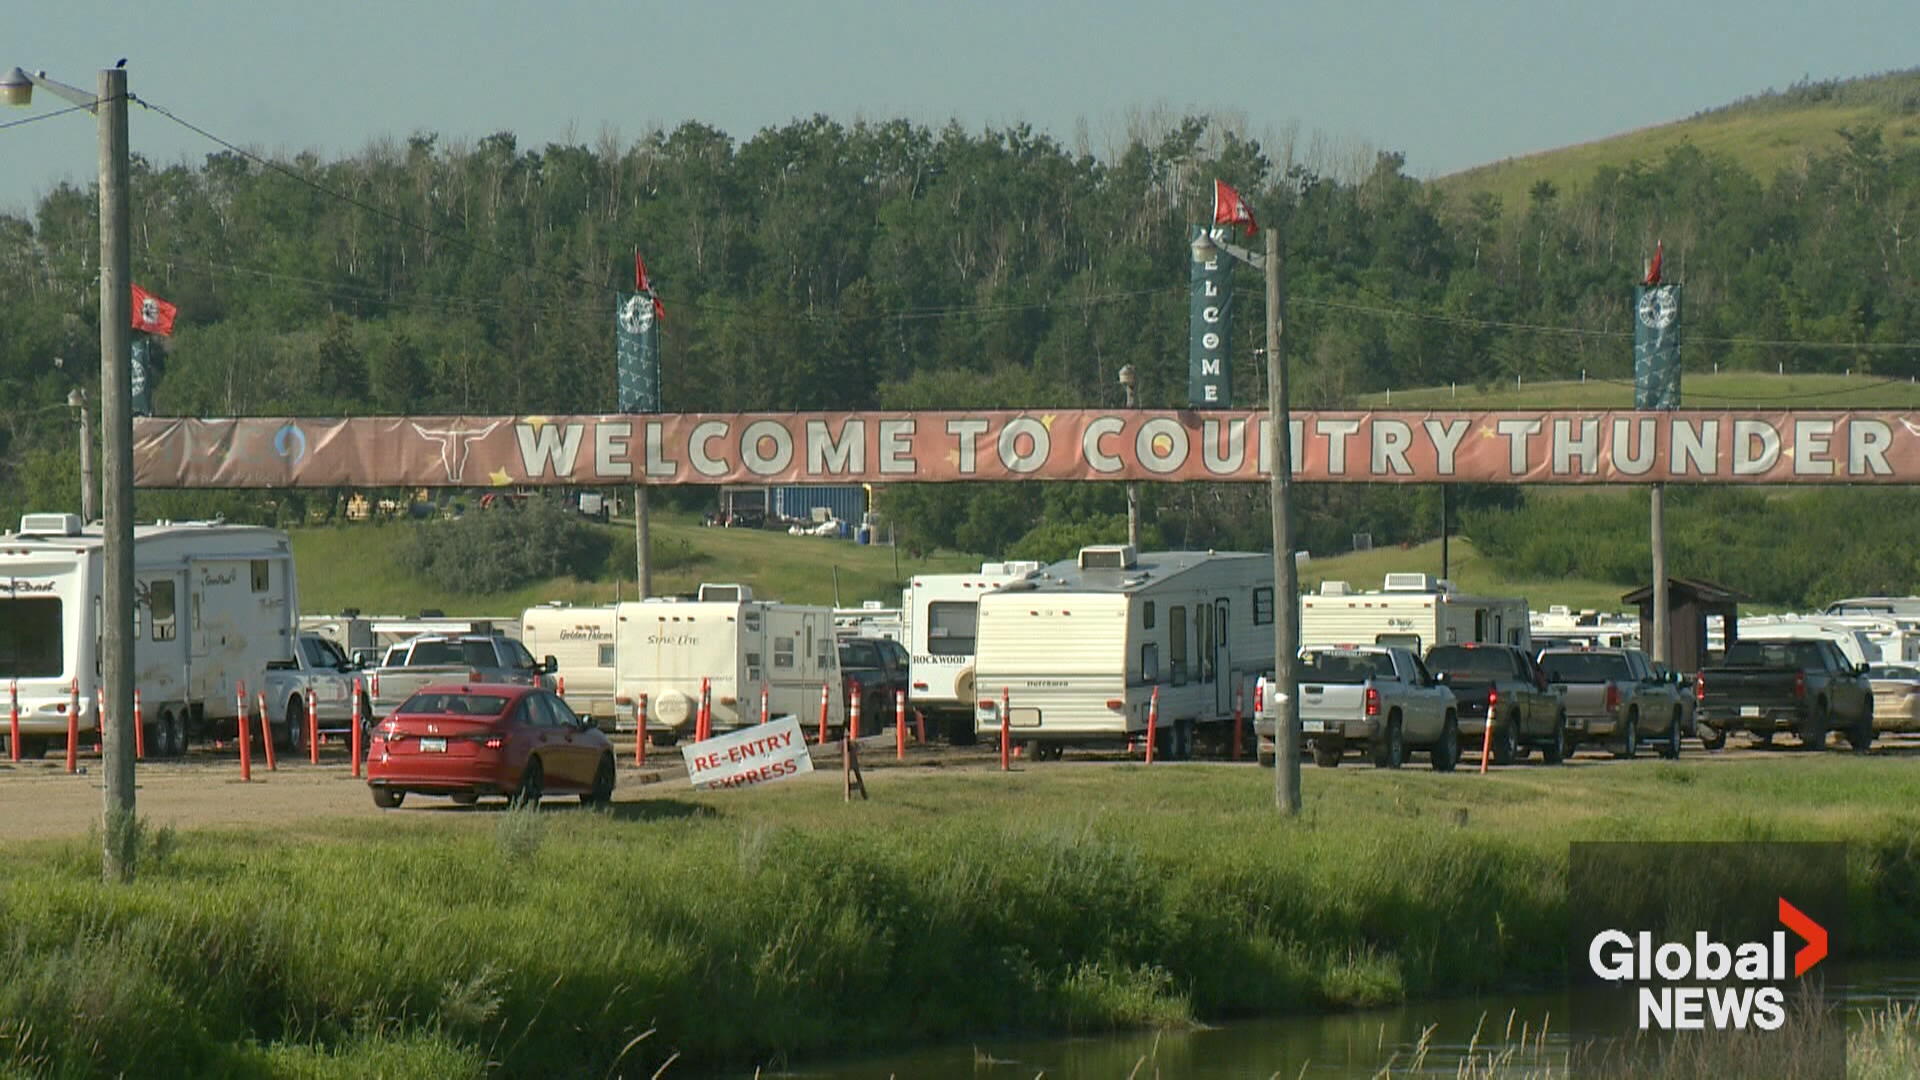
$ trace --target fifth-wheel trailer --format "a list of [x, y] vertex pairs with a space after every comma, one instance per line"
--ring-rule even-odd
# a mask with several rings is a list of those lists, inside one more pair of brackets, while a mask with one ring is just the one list
[[1527, 601], [1523, 598], [1471, 596], [1454, 592], [1449, 582], [1421, 573], [1388, 573], [1379, 591], [1355, 592], [1344, 581], [1324, 581], [1318, 594], [1301, 597], [1300, 641], [1302, 645], [1380, 645], [1405, 647], [1420, 655], [1437, 645], [1476, 643], [1507, 644], [1531, 649], [1531, 632]]
[[1009, 737], [1054, 758], [1069, 744], [1121, 744], [1146, 732], [1155, 690], [1158, 694], [1158, 730], [1169, 757], [1189, 756], [1196, 729], [1231, 724], [1238, 692], [1274, 663], [1274, 595], [1273, 558], [1264, 554], [1199, 552], [1138, 553], [1129, 545], [1088, 547], [1030, 577], [1003, 585], [980, 598], [975, 681], [977, 734], [997, 739], [1003, 691], [1007, 700]]
[[[148, 755], [173, 756], [184, 753], [188, 740], [236, 723], [236, 684], [244, 682], [251, 693], [264, 688], [267, 665], [292, 659], [297, 620], [295, 568], [287, 535], [269, 528], [202, 521], [162, 522], [134, 527], [135, 618], [133, 627], [133, 681], [141, 697]], [[0, 535], [0, 681], [0, 693], [17, 693], [23, 756], [35, 758], [66, 737], [68, 713], [77, 699], [77, 730], [89, 734], [98, 730], [104, 537], [99, 524], [85, 525], [72, 514], [27, 514], [16, 532]], [[5, 734], [10, 701], [0, 699], [0, 734]]]

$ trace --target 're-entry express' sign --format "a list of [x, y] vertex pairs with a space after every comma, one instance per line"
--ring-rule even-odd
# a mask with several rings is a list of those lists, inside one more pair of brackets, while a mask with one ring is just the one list
[[[256, 488], [340, 486], [477, 487], [517, 485], [890, 483], [1034, 480], [1263, 481], [1270, 470], [1267, 414], [1247, 411], [1028, 411], [354, 418], [136, 419], [135, 483], [148, 488]], [[1687, 411], [1536, 410], [1491, 412], [1294, 412], [1290, 432], [1296, 479], [1306, 482], [1649, 483], [1920, 483], [1920, 423], [1902, 411]]]
[[813, 772], [810, 754], [797, 719], [788, 717], [683, 746], [682, 751], [690, 782], [695, 789], [718, 789], [752, 786]]

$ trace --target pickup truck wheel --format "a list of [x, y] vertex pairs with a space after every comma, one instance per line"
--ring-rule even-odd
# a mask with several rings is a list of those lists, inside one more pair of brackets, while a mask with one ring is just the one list
[[1680, 757], [1682, 733], [1682, 718], [1680, 710], [1676, 708], [1671, 715], [1669, 729], [1660, 749], [1660, 757], [1669, 760], [1676, 760]]
[[1637, 711], [1630, 711], [1623, 726], [1619, 742], [1614, 752], [1615, 758], [1623, 760], [1631, 760], [1637, 757], [1638, 749], [1638, 716]]
[[1456, 768], [1461, 754], [1457, 717], [1449, 712], [1444, 721], [1441, 737], [1430, 750], [1430, 764], [1434, 771], [1449, 772]]
[[1343, 757], [1344, 745], [1331, 741], [1315, 740], [1311, 743], [1313, 759], [1317, 767], [1332, 768], [1339, 766]]
[[284, 748], [295, 753], [304, 752], [307, 748], [307, 724], [303, 701], [297, 695], [289, 699], [285, 712], [286, 728]]
[[1389, 716], [1383, 735], [1374, 741], [1371, 748], [1373, 764], [1376, 768], [1389, 769], [1399, 769], [1404, 762], [1405, 752], [1403, 728], [1400, 715], [1396, 712]]
[[[1493, 765], [1512, 765], [1518, 759], [1518, 745], [1517, 738], [1518, 718], [1517, 714], [1509, 717], [1504, 725], [1496, 724], [1492, 739], [1493, 757]], [[1494, 724], [1494, 718], [1490, 716], [1487, 723]]]
[[1727, 738], [1725, 730], [1708, 727], [1700, 727], [1696, 724], [1697, 729], [1704, 749], [1711, 752], [1721, 750], [1724, 746]]
[[1802, 720], [1800, 734], [1803, 745], [1806, 749], [1814, 751], [1824, 750], [1826, 745], [1828, 724], [1830, 719], [1828, 702], [1824, 699], [1817, 699]]
[[1872, 702], [1869, 698], [1862, 716], [1858, 718], [1847, 734], [1849, 745], [1856, 752], [1864, 753], [1871, 747], [1875, 736], [1874, 718]]
[[1556, 714], [1553, 736], [1542, 748], [1543, 761], [1549, 765], [1558, 765], [1565, 761], [1567, 755], [1566, 720], [1564, 712]]
[[376, 806], [383, 809], [391, 809], [401, 807], [406, 792], [379, 786], [371, 786], [372, 801]]

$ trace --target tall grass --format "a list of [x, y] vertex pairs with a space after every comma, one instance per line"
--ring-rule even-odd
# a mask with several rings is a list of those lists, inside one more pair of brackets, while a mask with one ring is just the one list
[[1384, 782], [1363, 772], [1310, 773], [1304, 818], [1277, 818], [1264, 770], [1202, 767], [1062, 769], [904, 779], [875, 770], [872, 803], [845, 805], [830, 778], [731, 796], [669, 792], [605, 812], [413, 813], [255, 833], [183, 833], [126, 888], [99, 884], [96, 848], [83, 841], [12, 847], [0, 876], [0, 1074], [473, 1076], [492, 1065], [507, 1075], [648, 1075], [671, 1059], [670, 1077], [997, 1032], [1076, 1032], [1385, 1003], [1460, 992], [1555, 984], [1565, 966], [1565, 844], [1573, 838], [1851, 838], [1855, 942], [1879, 954], [1920, 951], [1911, 898], [1916, 875], [1907, 761], [1835, 760], [1521, 771], [1487, 779], [1412, 773]]

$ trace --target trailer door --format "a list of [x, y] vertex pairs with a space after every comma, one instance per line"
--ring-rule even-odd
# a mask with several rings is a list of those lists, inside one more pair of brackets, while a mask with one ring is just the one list
[[1231, 624], [1229, 598], [1221, 597], [1215, 601], [1215, 628], [1213, 636], [1215, 689], [1216, 698], [1215, 709], [1217, 715], [1230, 715], [1234, 705], [1234, 697], [1238, 681], [1232, 665], [1229, 628]]

